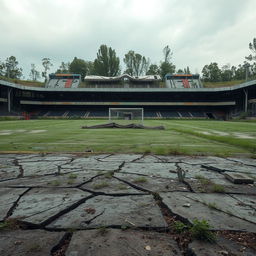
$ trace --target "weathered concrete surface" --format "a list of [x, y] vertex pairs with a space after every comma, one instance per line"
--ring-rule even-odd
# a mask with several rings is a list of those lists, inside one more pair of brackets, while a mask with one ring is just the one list
[[[7, 217], [21, 220], [27, 223], [37, 224], [39, 229], [49, 228], [52, 232], [72, 229], [74, 233], [68, 253], [72, 255], [76, 241], [80, 244], [79, 236], [90, 241], [96, 236], [91, 248], [87, 248], [85, 243], [79, 247], [78, 253], [92, 252], [96, 255], [113, 255], [130, 249], [127, 245], [131, 243], [138, 247], [137, 251], [129, 251], [130, 255], [136, 254], [145, 255], [165, 255], [165, 236], [153, 234], [151, 239], [144, 239], [147, 234], [151, 234], [149, 230], [168, 227], [162, 213], [169, 215], [160, 200], [176, 215], [191, 222], [196, 218], [207, 220], [215, 230], [232, 230], [250, 232], [256, 232], [256, 184], [233, 184], [225, 178], [225, 173], [245, 174], [256, 179], [255, 159], [207, 157], [168, 156], [111, 154], [91, 155], [59, 154], [34, 154], [28, 155], [18, 154], [0, 155], [0, 222]], [[122, 240], [123, 234], [121, 230], [129, 227], [138, 227], [145, 228], [147, 232], [137, 231], [133, 234], [127, 231], [128, 237]], [[183, 182], [178, 181], [177, 171], [178, 167], [185, 171], [185, 178]], [[97, 232], [104, 232], [104, 227], [111, 227], [117, 229], [108, 231], [107, 236], [96, 237]], [[168, 237], [172, 255], [179, 255], [179, 251], [173, 247], [173, 241]], [[170, 221], [174, 216], [165, 216], [166, 220]], [[49, 243], [49, 249], [57, 243]], [[151, 250], [145, 250], [146, 245], [150, 246]], [[211, 193], [217, 190], [222, 193]], [[100, 229], [91, 231], [88, 229]], [[36, 226], [27, 225], [31, 228]]]
[[124, 196], [120, 197], [104, 196], [99, 196], [91, 198], [72, 211], [60, 217], [55, 221], [51, 223], [48, 227], [53, 228], [71, 228], [75, 229], [96, 228], [107, 226], [144, 227], [167, 227], [167, 225], [161, 213], [161, 212], [154, 199], [151, 195], [142, 195], [140, 196]]
[[18, 200], [19, 196], [23, 194], [27, 189], [21, 188], [16, 189], [6, 188], [0, 188], [0, 221], [2, 221], [6, 216], [8, 212], [15, 202]]
[[16, 179], [9, 180], [1, 182], [0, 183], [0, 188], [3, 187], [57, 187], [75, 187], [87, 182], [94, 177], [98, 175], [95, 171], [74, 171], [76, 172], [71, 172], [64, 174], [60, 173], [60, 175], [56, 174], [54, 175], [38, 176], [34, 176]]
[[[188, 193], [186, 192], [175, 192], [171, 193], [160, 193], [161, 198], [163, 199], [163, 203], [174, 213], [188, 220], [192, 223], [195, 218], [207, 220], [214, 229], [221, 230], [239, 230], [243, 231], [256, 232], [256, 225], [255, 210], [250, 206], [239, 204], [239, 201], [230, 196], [221, 194]], [[188, 204], [190, 204], [190, 207], [183, 207]], [[255, 197], [253, 197], [252, 202], [255, 202]]]
[[123, 161], [114, 162], [100, 161], [96, 159], [93, 157], [88, 157], [86, 158], [80, 158], [76, 159], [73, 161], [71, 163], [62, 165], [62, 168], [65, 169], [74, 169], [87, 170], [106, 171], [113, 171], [117, 170], [122, 163]]
[[22, 197], [19, 202], [13, 213], [12, 218], [17, 218], [22, 220], [28, 222], [35, 224], [40, 224], [42, 223], [51, 217], [54, 216], [63, 210], [69, 207], [76, 202], [80, 200], [89, 196], [90, 195], [88, 192], [84, 192], [80, 190], [74, 189], [40, 188], [35, 188], [30, 190], [27, 194]]
[[41, 230], [15, 230], [11, 231], [0, 231], [0, 255], [7, 256], [42, 256], [51, 255], [51, 251], [53, 247], [57, 245], [63, 236], [65, 232], [49, 232]]
[[252, 248], [247, 248], [244, 246], [219, 236], [215, 244], [213, 244], [201, 241], [195, 240], [191, 243], [189, 245], [189, 250], [192, 255], [197, 256], [219, 256], [223, 255], [223, 256], [227, 255], [227, 256], [231, 255], [240, 256], [255, 256], [256, 254], [256, 250], [250, 249]]
[[111, 154], [113, 155], [109, 155], [105, 157], [101, 157], [97, 158], [99, 160], [105, 162], [124, 162], [122, 161], [128, 162], [132, 162], [136, 160], [141, 158], [141, 155], [137, 154]]
[[256, 179], [256, 170], [254, 166], [243, 165], [243, 164], [236, 162], [228, 164], [211, 164], [201, 165], [205, 168], [219, 172], [229, 172], [244, 173], [249, 175]]
[[130, 183], [131, 184], [139, 188], [153, 192], [161, 192], [182, 191], [189, 191], [188, 187], [184, 184], [180, 182], [176, 179], [171, 179], [155, 177], [147, 176], [143, 176], [135, 174], [121, 173], [115, 173], [115, 177]]
[[87, 256], [91, 255], [96, 256], [115, 256], [126, 255], [133, 256], [131, 255], [150, 256], [178, 256], [182, 255], [175, 241], [171, 240], [168, 236], [154, 232], [149, 232], [135, 231], [129, 230], [123, 231], [111, 229], [98, 229], [100, 230], [82, 231], [76, 232], [73, 236], [70, 244], [66, 253], [66, 256]]
[[202, 181], [199, 179], [186, 179], [186, 181], [190, 186], [194, 192], [201, 193], [201, 192], [205, 193], [209, 193], [218, 192], [218, 189], [223, 189], [222, 193], [231, 194], [241, 194], [256, 195], [256, 185], [250, 184], [234, 184], [228, 181], [229, 180], [213, 179], [209, 179], [209, 183], [208, 185], [207, 183], [208, 181]]
[[100, 192], [108, 194], [139, 194], [146, 193], [141, 191], [134, 188], [126, 183], [119, 180], [113, 177], [109, 174], [107, 173], [106, 175], [102, 175], [95, 178], [90, 182], [87, 183], [80, 187], [83, 189], [95, 192]]
[[0, 181], [5, 180], [16, 178], [20, 175], [20, 168], [17, 166], [7, 166], [0, 164]]

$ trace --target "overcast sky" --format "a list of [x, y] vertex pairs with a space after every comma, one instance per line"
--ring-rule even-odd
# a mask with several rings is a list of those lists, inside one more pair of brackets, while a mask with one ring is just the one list
[[71, 61], [75, 56], [87, 60], [94, 60], [100, 45], [105, 44], [116, 50], [117, 55], [122, 60], [126, 52], [132, 50], [150, 58], [151, 63], [159, 64], [163, 57], [162, 50], [168, 44], [173, 51], [173, 62], [177, 68], [184, 68], [188, 66], [192, 72], [201, 72], [203, 66], [212, 62], [218, 62], [220, 67], [227, 63], [238, 65], [244, 61], [244, 57], [250, 54], [248, 45], [256, 35], [256, 0], [72, 0], [0, 0], [0, 30], [1, 34], [0, 47], [0, 61], [4, 61], [8, 56], [15, 55], [23, 69], [24, 77], [28, 79], [31, 63], [35, 63], [38, 70], [42, 71], [41, 59], [48, 56], [54, 64], [50, 71], [55, 72], [62, 61], [66, 62]]

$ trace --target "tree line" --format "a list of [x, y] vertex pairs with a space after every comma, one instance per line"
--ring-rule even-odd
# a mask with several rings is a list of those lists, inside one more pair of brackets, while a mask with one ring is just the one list
[[[106, 45], [101, 45], [98, 50], [96, 57], [94, 61], [89, 61], [76, 57], [70, 62], [62, 62], [55, 73], [75, 73], [81, 75], [82, 79], [87, 75], [116, 76], [121, 74], [121, 69], [120, 58], [116, 55], [116, 51]], [[151, 75], [160, 75], [164, 80], [164, 76], [168, 73], [190, 73], [189, 67], [176, 70], [176, 66], [172, 62], [173, 53], [168, 45], [164, 47], [162, 59], [159, 64], [152, 64], [150, 59], [132, 50], [128, 51], [124, 56], [123, 61], [125, 68], [123, 72], [132, 76]], [[202, 70], [202, 79], [207, 82], [219, 82], [237, 80], [244, 80], [247, 76], [256, 77], [256, 39], [255, 37], [249, 45], [250, 55], [245, 57], [245, 61], [237, 66], [231, 66], [229, 63], [219, 68], [218, 63], [213, 62], [204, 66]], [[9, 56], [4, 62], [0, 61], [0, 76], [10, 78], [19, 79], [22, 75], [22, 69], [17, 65], [19, 64], [15, 56]], [[52, 65], [50, 58], [42, 58], [42, 64], [43, 70], [40, 74], [35, 65], [36, 64], [31, 64], [30, 77], [31, 80], [36, 81], [42, 77], [46, 80], [50, 69]]]

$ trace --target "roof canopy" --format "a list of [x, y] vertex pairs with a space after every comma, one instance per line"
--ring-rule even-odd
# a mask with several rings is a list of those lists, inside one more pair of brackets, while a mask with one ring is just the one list
[[99, 76], [92, 75], [88, 76], [85, 76], [85, 81], [110, 81], [108, 82], [115, 81], [120, 81], [126, 79], [130, 80], [131, 81], [144, 81], [144, 82], [148, 81], [152, 82], [153, 81], [160, 81], [161, 79], [162, 78], [158, 75], [150, 75], [135, 77], [127, 74], [123, 74], [123, 75], [113, 77]]

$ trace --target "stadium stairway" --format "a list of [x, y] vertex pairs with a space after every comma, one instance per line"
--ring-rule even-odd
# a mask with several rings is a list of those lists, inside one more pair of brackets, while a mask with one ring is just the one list
[[65, 83], [65, 88], [71, 88], [71, 87], [73, 80], [74, 79], [67, 79], [67, 81]]
[[190, 88], [190, 85], [188, 80], [186, 79], [182, 79], [182, 81], [184, 88]]

